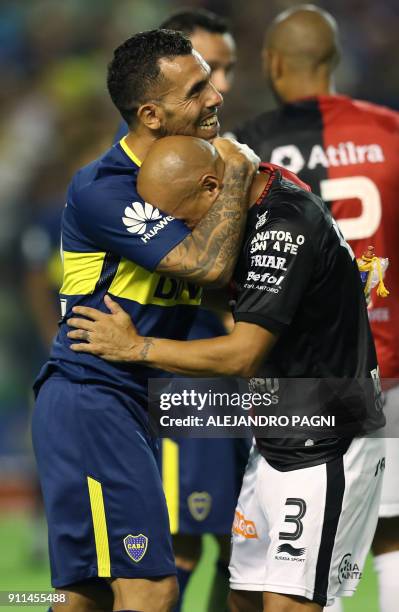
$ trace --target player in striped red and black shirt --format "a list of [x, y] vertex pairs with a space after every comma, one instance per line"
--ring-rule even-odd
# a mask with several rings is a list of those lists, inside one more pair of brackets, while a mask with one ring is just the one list
[[[344, 235], [359, 258], [371, 243], [377, 254], [390, 260], [385, 282], [391, 291], [391, 298], [386, 300], [375, 296], [369, 313], [382, 378], [399, 379], [399, 302], [396, 297], [399, 291], [399, 261], [397, 250], [399, 239], [399, 214], [397, 203], [399, 176], [397, 170], [399, 147], [399, 113], [388, 108], [334, 94], [333, 73], [339, 59], [336, 24], [332, 16], [319, 9], [306, 7], [292, 9], [278, 15], [266, 34], [263, 56], [265, 71], [271, 86], [280, 104], [277, 110], [263, 113], [235, 131], [238, 140], [251, 146], [261, 158], [284, 166], [296, 173], [329, 203]], [[396, 579], [399, 569], [399, 441], [390, 427], [387, 442], [387, 468], [385, 472], [379, 523], [373, 546], [380, 583], [380, 605], [383, 612], [396, 611], [399, 598], [399, 584]], [[391, 414], [397, 414], [399, 406], [399, 387], [390, 382], [385, 409], [389, 424]]]
[[[324, 203], [292, 174], [271, 164], [263, 164], [253, 183], [245, 235], [234, 277], [236, 288], [233, 332], [226, 336], [185, 342], [137, 336], [128, 314], [107, 298], [110, 315], [91, 308], [78, 308], [70, 320], [71, 349], [80, 353], [92, 353], [113, 362], [137, 362], [186, 376], [257, 376], [250, 381], [261, 393], [271, 376], [280, 385], [276, 414], [293, 416], [304, 409], [306, 415], [336, 414], [335, 429], [316, 432], [314, 428], [274, 427], [258, 428], [236, 510], [231, 563], [232, 611], [241, 612], [263, 609], [273, 612], [320, 611], [337, 596], [350, 595], [358, 585], [348, 568], [355, 566], [360, 573], [376, 527], [382, 478], [380, 468], [385, 444], [373, 433], [385, 423], [372, 381], [378, 380], [376, 356], [357, 267], [353, 254]], [[205, 214], [218, 195], [216, 190], [211, 198], [208, 190], [209, 163], [200, 164], [196, 153], [200, 140], [176, 136], [154, 143], [140, 171], [137, 187], [146, 201], [159, 202], [163, 210], [193, 223], [193, 209], [186, 206], [188, 192], [196, 195], [195, 215]], [[219, 164], [211, 179], [216, 186], [223, 183], [223, 170]], [[275, 414], [269, 404], [265, 414]]]

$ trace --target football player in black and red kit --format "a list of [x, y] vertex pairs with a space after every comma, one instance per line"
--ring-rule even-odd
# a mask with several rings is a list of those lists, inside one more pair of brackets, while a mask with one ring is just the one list
[[399, 598], [399, 442], [394, 423], [398, 420], [399, 388], [393, 379], [399, 379], [399, 259], [397, 248], [399, 241], [399, 213], [397, 202], [399, 175], [397, 171], [399, 147], [399, 113], [388, 108], [336, 94], [334, 90], [333, 73], [339, 59], [337, 26], [332, 16], [318, 8], [307, 5], [294, 8], [278, 15], [266, 33], [263, 55], [264, 70], [280, 104], [276, 110], [264, 113], [234, 131], [239, 141], [247, 143], [263, 159], [285, 166], [300, 176], [328, 203], [345, 237], [358, 257], [372, 244], [378, 255], [390, 258], [385, 281], [392, 295], [387, 300], [373, 295], [369, 316], [376, 346], [380, 372], [387, 389], [385, 410], [387, 417], [387, 459], [383, 486], [379, 521], [373, 545], [380, 595], [381, 612], [396, 612]]
[[[379, 399], [375, 394], [373, 381], [378, 381], [377, 363], [359, 274], [353, 254], [324, 203], [291, 174], [267, 163], [253, 181], [246, 231], [234, 278], [237, 287], [234, 330], [228, 335], [203, 340], [179, 341], [138, 336], [129, 317], [115, 301], [105, 298], [110, 315], [88, 307], [77, 307], [69, 321], [72, 351], [90, 353], [111, 361], [141, 363], [186, 376], [261, 376], [257, 384], [265, 383], [265, 377], [277, 377], [284, 389], [278, 410], [290, 417], [297, 415], [304, 396], [290, 394], [287, 382], [301, 378], [301, 390], [312, 393], [311, 414], [319, 416], [332, 409], [336, 415], [336, 430], [315, 435], [315, 428], [279, 430], [277, 438], [270, 427], [257, 432], [237, 506], [230, 564], [233, 612], [265, 611], [270, 612], [319, 612], [327, 604], [332, 604], [336, 595], [352, 595], [370, 545], [377, 521], [382, 473], [375, 467], [383, 461], [384, 441], [373, 433], [385, 424]], [[223, 166], [212, 167], [196, 156], [199, 140], [179, 136], [161, 139], [151, 149], [140, 170], [137, 187], [146, 201], [157, 202], [164, 211], [185, 221], [190, 226], [214, 204], [223, 182]], [[343, 378], [354, 383], [350, 395], [334, 394], [329, 381]], [[329, 395], [319, 395], [327, 383]], [[357, 576], [347, 568], [357, 566]], [[204, 143], [211, 157], [212, 146]]]

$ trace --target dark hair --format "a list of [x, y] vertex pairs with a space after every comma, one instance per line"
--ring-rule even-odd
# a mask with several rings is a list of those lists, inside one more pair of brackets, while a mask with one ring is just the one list
[[188, 55], [192, 52], [191, 42], [180, 32], [162, 29], [157, 29], [136, 34], [127, 40], [115, 50], [113, 58], [108, 67], [107, 86], [112, 100], [126, 122], [130, 125], [135, 122], [138, 107], [148, 99], [155, 85], [159, 83], [162, 78], [159, 62], [160, 58]]
[[228, 22], [223, 18], [209, 11], [202, 9], [187, 9], [174, 14], [163, 22], [159, 27], [171, 30], [181, 31], [185, 34], [188, 35], [192, 34], [195, 29], [199, 28], [212, 33], [224, 34], [230, 30]]

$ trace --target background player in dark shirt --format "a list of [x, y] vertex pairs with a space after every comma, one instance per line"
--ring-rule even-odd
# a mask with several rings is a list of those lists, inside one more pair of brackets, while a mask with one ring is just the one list
[[[230, 335], [213, 339], [182, 342], [137, 336], [131, 325], [131, 320], [115, 302], [107, 298], [106, 303], [112, 314], [108, 315], [90, 308], [78, 307], [73, 311], [90, 319], [72, 318], [68, 324], [79, 329], [69, 332], [69, 338], [86, 341], [72, 344], [71, 348], [80, 353], [93, 353], [111, 361], [136, 361], [185, 375], [204, 376], [221, 375], [249, 377], [261, 371], [270, 376], [325, 380], [334, 378], [359, 379], [378, 380], [377, 360], [368, 322], [366, 305], [354, 256], [322, 201], [302, 187], [294, 175], [284, 179], [278, 167], [266, 165], [254, 181], [245, 237], [234, 279], [237, 285], [237, 301], [234, 309], [235, 327]], [[375, 469], [384, 449], [383, 439], [356, 438], [374, 431], [384, 425], [380, 401], [367, 402], [359, 388], [349, 405], [341, 395], [337, 401], [339, 426], [345, 423], [354, 401], [361, 410], [351, 430], [339, 428], [339, 436], [313, 439], [311, 430], [304, 431], [296, 438], [288, 431], [283, 439], [261, 434], [251, 456], [237, 508], [238, 523], [233, 528], [233, 548], [231, 565], [232, 607], [236, 611], [258, 610], [262, 599], [266, 611], [320, 610], [338, 594], [352, 594], [357, 585], [333, 570], [347, 554], [362, 567], [376, 526], [382, 475]], [[160, 202], [169, 213], [190, 220], [193, 214], [187, 195], [196, 193], [196, 214], [211, 204], [203, 184], [208, 168], [194, 163], [196, 143], [191, 139], [175, 137], [154, 144], [140, 172], [137, 188], [147, 200]], [[291, 533], [281, 529], [295, 515], [297, 531]], [[256, 535], [249, 538], [242, 525], [253, 523]], [[304, 565], [292, 564], [287, 554], [302, 556]], [[285, 511], [286, 504], [301, 507], [297, 515]], [[319, 399], [315, 409], [319, 415], [327, 406]], [[294, 541], [299, 548], [280, 543], [285, 540]], [[166, 188], [162, 176], [170, 176], [170, 184]]]
[[385, 281], [391, 290], [391, 298], [386, 300], [374, 295], [369, 313], [381, 375], [387, 389], [385, 409], [387, 417], [387, 459], [381, 500], [380, 517], [373, 545], [379, 584], [380, 605], [382, 612], [396, 612], [399, 595], [399, 451], [397, 428], [399, 397], [397, 382], [399, 375], [399, 299], [399, 261], [397, 247], [399, 240], [399, 220], [397, 202], [399, 186], [398, 164], [399, 158], [399, 113], [384, 107], [335, 94], [333, 73], [339, 61], [338, 26], [331, 15], [315, 7], [299, 6], [278, 15], [267, 31], [262, 55], [265, 75], [280, 104], [277, 110], [265, 112], [234, 131], [238, 139], [250, 145], [262, 158], [284, 166], [297, 173], [326, 201], [356, 256], [360, 257], [371, 243], [380, 256], [390, 258]]

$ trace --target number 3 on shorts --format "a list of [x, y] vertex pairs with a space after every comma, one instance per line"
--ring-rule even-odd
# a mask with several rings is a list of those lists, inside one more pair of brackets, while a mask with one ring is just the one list
[[295, 532], [279, 532], [279, 540], [291, 540], [291, 541], [299, 539], [303, 532], [303, 524], [301, 520], [305, 516], [306, 510], [306, 503], [303, 499], [299, 498], [287, 498], [286, 501], [285, 506], [295, 506], [299, 509], [297, 514], [286, 514], [284, 521], [286, 523], [293, 523], [295, 526]]

